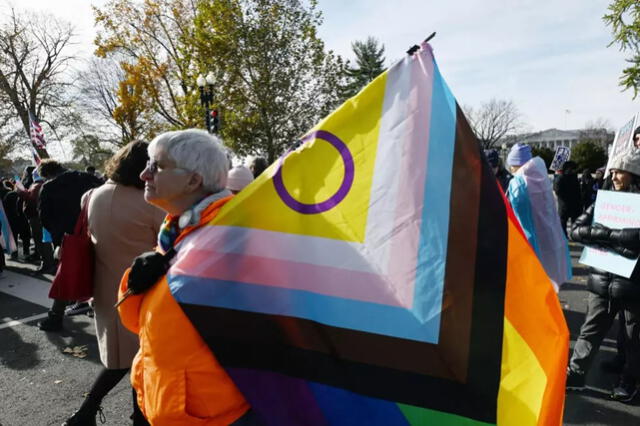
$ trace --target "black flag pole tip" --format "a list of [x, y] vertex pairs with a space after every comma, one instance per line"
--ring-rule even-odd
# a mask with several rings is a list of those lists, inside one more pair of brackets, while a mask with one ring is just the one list
[[[406, 53], [410, 56], [414, 54], [415, 52], [419, 50], [420, 46], [416, 45], [415, 45], [408, 49]], [[434, 38], [436, 34], [436, 32], [433, 32], [432, 34], [427, 37], [424, 41], [424, 42], [428, 42]]]

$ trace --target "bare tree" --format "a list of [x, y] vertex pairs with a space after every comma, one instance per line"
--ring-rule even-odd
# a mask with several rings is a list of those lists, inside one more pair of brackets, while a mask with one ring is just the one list
[[465, 114], [469, 121], [471, 126], [483, 149], [488, 149], [499, 145], [505, 136], [515, 133], [522, 129], [523, 125], [520, 114], [515, 104], [510, 100], [500, 100], [495, 98], [483, 104], [478, 108], [474, 108], [467, 106], [464, 107]]
[[137, 138], [147, 136], [155, 121], [148, 116], [152, 112], [144, 111], [140, 102], [133, 104], [129, 102], [129, 108], [122, 108], [123, 99], [135, 96], [140, 89], [125, 72], [121, 65], [126, 59], [115, 56], [104, 58], [94, 57], [89, 61], [86, 68], [78, 74], [79, 104], [86, 112], [90, 113], [89, 121], [95, 132], [101, 134], [101, 140], [118, 146], [123, 145]]
[[[14, 116], [18, 117], [24, 131], [29, 137], [29, 112], [31, 112], [55, 129], [56, 122], [68, 115], [62, 111], [70, 108], [71, 102], [65, 93], [70, 83], [66, 80], [68, 76], [67, 69], [74, 57], [66, 54], [66, 48], [71, 44], [74, 34], [73, 27], [68, 23], [61, 21], [50, 15], [38, 14], [21, 14], [11, 7], [9, 12], [0, 22], [0, 101], [12, 107]], [[40, 157], [49, 157], [45, 149], [38, 149]]]

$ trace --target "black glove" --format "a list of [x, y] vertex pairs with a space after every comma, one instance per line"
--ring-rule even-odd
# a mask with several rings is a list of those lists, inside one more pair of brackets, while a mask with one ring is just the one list
[[155, 284], [166, 273], [169, 268], [171, 259], [176, 253], [172, 247], [165, 255], [154, 251], [144, 253], [134, 259], [128, 278], [128, 289], [130, 289], [132, 294], [140, 294], [145, 292]]
[[640, 256], [640, 252], [638, 250], [634, 249], [627, 248], [623, 246], [617, 245], [616, 245], [612, 247], [612, 250], [616, 253], [626, 258], [632, 259], [636, 259]]
[[626, 248], [633, 249], [633, 250], [640, 249], [640, 228], [624, 228], [622, 229], [618, 229], [612, 230], [610, 237], [612, 241]]
[[599, 223], [594, 223], [591, 227], [590, 238], [592, 242], [603, 243], [609, 243], [612, 230], [609, 228]]

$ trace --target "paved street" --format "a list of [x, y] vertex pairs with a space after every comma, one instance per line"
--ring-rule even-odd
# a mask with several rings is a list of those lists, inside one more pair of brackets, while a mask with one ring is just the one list
[[[28, 275], [34, 266], [9, 261], [9, 269], [0, 280], [0, 396], [0, 426], [60, 425], [81, 403], [100, 367], [92, 319], [84, 315], [64, 319], [66, 330], [61, 333], [43, 333], [34, 326], [45, 314], [50, 301], [47, 297], [50, 282]], [[596, 366], [603, 359], [612, 356], [615, 350], [615, 336], [613, 331], [604, 343], [593, 370], [587, 379], [588, 389], [583, 392], [567, 394], [564, 425], [631, 425], [640, 423], [640, 399], [630, 406], [608, 400], [608, 393], [616, 377], [602, 373]], [[571, 336], [574, 340], [584, 316], [587, 294], [585, 290], [586, 272], [585, 268], [575, 264], [581, 249], [577, 246], [571, 246], [574, 260], [574, 279], [563, 286], [559, 296], [571, 331]], [[103, 402], [107, 425], [128, 425], [131, 411], [131, 397], [127, 376]], [[86, 353], [84, 359], [63, 350], [80, 346], [79, 355]]]
[[[10, 268], [21, 267], [21, 274], [6, 270], [0, 284], [0, 426], [22, 426], [59, 425], [79, 407], [100, 369], [100, 363], [92, 318], [82, 315], [64, 319], [66, 330], [61, 333], [44, 333], [35, 326], [40, 317], [44, 317], [50, 302], [47, 296], [50, 282], [23, 275], [33, 266], [9, 262]], [[131, 392], [127, 376], [102, 402], [108, 425], [128, 425], [131, 412]], [[86, 358], [81, 358], [63, 352], [65, 348], [73, 348], [77, 346], [86, 346]]]

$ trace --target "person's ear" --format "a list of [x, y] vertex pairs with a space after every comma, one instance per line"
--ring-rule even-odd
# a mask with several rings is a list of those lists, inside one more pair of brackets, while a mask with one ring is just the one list
[[197, 173], [192, 173], [187, 183], [187, 189], [191, 192], [192, 192], [198, 189], [202, 186], [203, 180], [202, 176]]

